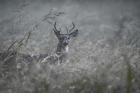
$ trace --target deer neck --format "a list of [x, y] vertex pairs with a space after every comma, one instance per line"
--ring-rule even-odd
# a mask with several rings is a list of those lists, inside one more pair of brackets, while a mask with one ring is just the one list
[[68, 44], [65, 48], [65, 52], [68, 53], [69, 49], [69, 48]]
[[68, 53], [69, 49], [69, 46], [68, 45], [64, 46], [60, 44], [58, 44], [56, 51], [56, 53], [61, 55], [62, 54]]

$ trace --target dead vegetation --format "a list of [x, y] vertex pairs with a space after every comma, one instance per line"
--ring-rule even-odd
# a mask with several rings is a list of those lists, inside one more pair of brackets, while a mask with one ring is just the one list
[[[96, 33], [94, 32], [95, 36], [95, 40], [91, 37], [93, 29], [91, 29], [89, 25], [88, 27], [81, 25], [80, 30], [81, 30], [79, 36], [74, 40], [74, 44], [70, 44], [70, 48], [71, 48], [70, 52], [68, 56], [68, 61], [63, 64], [59, 65], [49, 65], [45, 63], [40, 63], [38, 59], [43, 58], [51, 54], [56, 46], [53, 41], [54, 38], [51, 32], [47, 34], [44, 40], [44, 42], [47, 37], [46, 43], [47, 48], [45, 48], [46, 55], [42, 54], [37, 55], [33, 56], [29, 54], [22, 53], [21, 51], [26, 50], [28, 45], [31, 45], [33, 39], [37, 38], [42, 29], [42, 25], [45, 24], [44, 29], [51, 31], [48, 27], [45, 28], [46, 25], [45, 22], [49, 23], [49, 27], [57, 18], [57, 17], [65, 14], [65, 12], [58, 12], [51, 10], [50, 12], [42, 17], [37, 22], [31, 21], [30, 25], [27, 23], [25, 27], [28, 26], [32, 28], [27, 30], [30, 31], [24, 35], [23, 38], [17, 39], [10, 44], [5, 50], [0, 53], [0, 92], [3, 93], [140, 93], [140, 71], [139, 73], [140, 66], [139, 61], [140, 63], [140, 40], [139, 25], [138, 18], [131, 16], [123, 16], [117, 21], [115, 25], [118, 28], [116, 29], [113, 28], [112, 33], [109, 37], [99, 38], [96, 37]], [[37, 43], [39, 46], [43, 46], [45, 44], [41, 44], [43, 35], [44, 33], [41, 33]], [[32, 38], [32, 33], [34, 34], [37, 30], [39, 33]], [[0, 23], [2, 26], [2, 23], [5, 22], [3, 25], [6, 25], [10, 20], [8, 22], [5, 20]]]

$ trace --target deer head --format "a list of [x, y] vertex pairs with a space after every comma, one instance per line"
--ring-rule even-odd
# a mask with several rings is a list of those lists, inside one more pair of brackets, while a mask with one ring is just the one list
[[56, 26], [56, 22], [55, 21], [53, 30], [55, 34], [58, 39], [59, 42], [58, 43], [56, 53], [68, 52], [67, 51], [68, 45], [70, 40], [72, 37], [76, 37], [78, 34], [78, 29], [75, 29], [75, 25], [72, 21], [72, 25], [71, 29], [68, 29], [68, 27], [66, 27], [66, 31], [67, 33], [66, 34], [62, 34], [61, 32], [61, 28], [58, 30]]

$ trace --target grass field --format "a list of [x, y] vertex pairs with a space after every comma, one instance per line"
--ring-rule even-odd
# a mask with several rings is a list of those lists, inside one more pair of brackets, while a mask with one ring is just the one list
[[[140, 1], [138, 0], [70, 0], [15, 0], [11, 1], [5, 0], [0, 0], [0, 93], [140, 93], [140, 63], [140, 19], [139, 15]], [[65, 26], [70, 27], [72, 22], [74, 22], [79, 32], [78, 36], [70, 41], [69, 47], [70, 47], [66, 62], [59, 65], [55, 64], [40, 63], [38, 59], [30, 56], [37, 56], [43, 54], [51, 55], [54, 54], [58, 41], [53, 32], [53, 24], [56, 20], [57, 26], [61, 29], [63, 33], [66, 33]]]

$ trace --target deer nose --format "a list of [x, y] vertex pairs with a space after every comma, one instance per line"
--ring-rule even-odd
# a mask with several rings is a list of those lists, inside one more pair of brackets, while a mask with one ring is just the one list
[[64, 44], [63, 42], [64, 46], [68, 45], [68, 42], [64, 42]]

